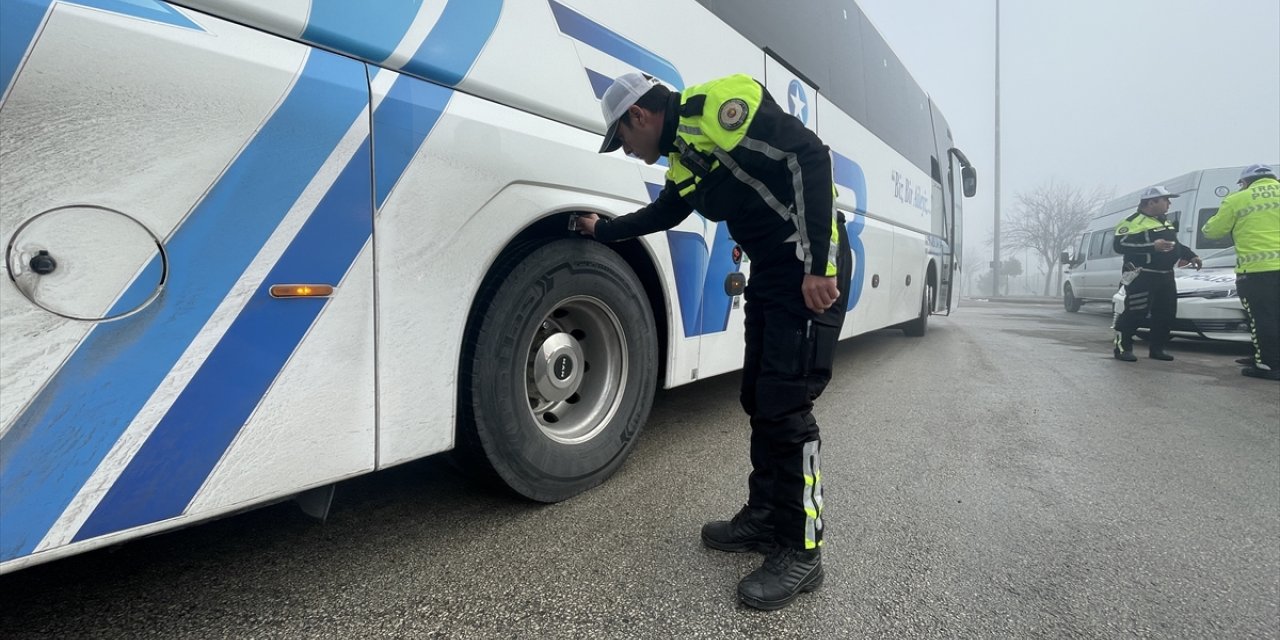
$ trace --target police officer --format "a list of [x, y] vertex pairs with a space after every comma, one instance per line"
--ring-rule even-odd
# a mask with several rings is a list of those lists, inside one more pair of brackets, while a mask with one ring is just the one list
[[1238, 181], [1243, 190], [1224, 198], [1217, 213], [1204, 224], [1202, 231], [1207, 238], [1215, 239], [1231, 234], [1236, 248], [1237, 258], [1237, 287], [1250, 324], [1254, 347], [1250, 365], [1241, 370], [1242, 375], [1280, 381], [1280, 185], [1272, 168], [1264, 164], [1255, 164], [1244, 169]]
[[610, 220], [587, 214], [579, 219], [579, 230], [601, 241], [612, 242], [671, 228], [696, 209], [704, 218], [726, 222], [731, 235], [751, 260], [750, 280], [745, 292], [745, 351], [740, 398], [751, 423], [749, 501], [731, 520], [706, 523], [702, 530], [702, 542], [711, 548], [734, 552], [757, 550], [767, 553], [763, 566], [739, 581], [738, 592], [742, 602], [760, 609], [778, 609], [822, 584], [823, 505], [819, 428], [810, 410], [830, 379], [833, 353], [846, 309], [852, 258], [842, 218], [835, 209], [830, 152], [818, 136], [782, 110], [762, 85], [746, 75], [733, 75], [674, 92], [645, 75], [630, 73], [617, 78], [601, 98], [607, 129], [601, 153], [620, 148], [650, 165], [665, 156], [669, 163], [665, 185], [653, 203], [629, 215]]
[[1138, 210], [1117, 225], [1113, 245], [1116, 252], [1124, 255], [1121, 281], [1126, 286], [1125, 308], [1116, 321], [1113, 354], [1116, 359], [1134, 363], [1138, 358], [1132, 353], [1132, 338], [1142, 320], [1150, 314], [1149, 358], [1169, 362], [1175, 358], [1164, 351], [1164, 345], [1168, 340], [1171, 323], [1176, 316], [1177, 293], [1173, 270], [1175, 266], [1194, 265], [1198, 270], [1202, 263], [1199, 257], [1187, 247], [1176, 240], [1177, 229], [1166, 217], [1172, 198], [1179, 197], [1158, 185], [1149, 188], [1142, 194]]

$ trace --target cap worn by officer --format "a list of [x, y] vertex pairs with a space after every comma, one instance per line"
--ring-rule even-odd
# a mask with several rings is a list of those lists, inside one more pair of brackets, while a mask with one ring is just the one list
[[1254, 164], [1245, 168], [1240, 175], [1238, 182], [1241, 185], [1263, 177], [1267, 177], [1276, 178], [1276, 172], [1269, 166], [1265, 164]]
[[1142, 194], [1140, 200], [1143, 202], [1154, 199], [1163, 198], [1174, 198], [1181, 197], [1177, 194], [1173, 194], [1171, 193], [1161, 185], [1158, 185], [1147, 188]]
[[599, 153], [615, 151], [623, 144], [617, 137], [617, 129], [621, 118], [642, 96], [659, 83], [655, 78], [640, 73], [630, 72], [617, 77], [604, 93], [601, 99], [601, 106], [607, 129]]

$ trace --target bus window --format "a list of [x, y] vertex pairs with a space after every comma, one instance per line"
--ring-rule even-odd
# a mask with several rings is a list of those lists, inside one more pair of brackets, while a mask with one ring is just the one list
[[1202, 230], [1203, 226], [1211, 217], [1217, 213], [1218, 207], [1200, 209], [1196, 227], [1196, 250], [1215, 249], [1219, 249], [1229, 247], [1233, 245], [1233, 239], [1230, 234], [1218, 239], [1212, 239], [1208, 238], [1204, 235]]

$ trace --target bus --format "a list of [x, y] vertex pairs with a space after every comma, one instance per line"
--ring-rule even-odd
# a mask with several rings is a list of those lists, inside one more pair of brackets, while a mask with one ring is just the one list
[[[1063, 252], [1064, 278], [1062, 293], [1064, 308], [1070, 312], [1077, 312], [1083, 304], [1090, 302], [1105, 302], [1110, 304], [1120, 285], [1123, 257], [1114, 251], [1113, 242], [1115, 229], [1120, 221], [1137, 211], [1143, 188], [1106, 202], [1091, 221], [1072, 251]], [[1237, 181], [1244, 166], [1200, 169], [1156, 183], [1175, 195], [1166, 218], [1177, 228], [1178, 241], [1203, 257], [1232, 246], [1232, 238], [1208, 239], [1201, 232], [1203, 226], [1217, 211], [1223, 198], [1237, 190]], [[1239, 331], [1241, 322], [1231, 318], [1231, 331]]]
[[665, 171], [619, 153], [597, 154], [604, 128], [598, 99], [612, 76], [641, 70], [676, 89], [733, 73], [748, 73], [831, 146], [834, 178], [856, 257], [844, 337], [890, 326], [921, 336], [931, 315], [955, 308], [955, 275], [961, 263], [961, 197], [972, 194], [977, 179], [938, 109], [851, 0], [815, 0], [799, 4], [734, 0], [466, 0], [356, 3], [343, 0], [0, 0], [0, 229], [8, 278], [0, 288], [0, 568], [3, 572], [287, 499], [323, 515], [338, 481], [451, 450], [529, 499], [554, 503], [601, 483], [621, 465], [646, 420], [656, 388], [682, 385], [741, 368], [741, 301], [724, 290], [727, 274], [751, 271], [724, 226], [694, 215], [669, 231], [610, 246], [579, 237], [567, 228], [574, 214], [624, 215], [652, 201]]

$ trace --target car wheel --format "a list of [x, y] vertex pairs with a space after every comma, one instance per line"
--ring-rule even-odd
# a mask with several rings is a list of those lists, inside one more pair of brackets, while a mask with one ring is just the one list
[[1064, 285], [1063, 302], [1065, 310], [1072, 313], [1078, 312], [1082, 305], [1082, 302], [1074, 296], [1072, 288], [1070, 284]]

